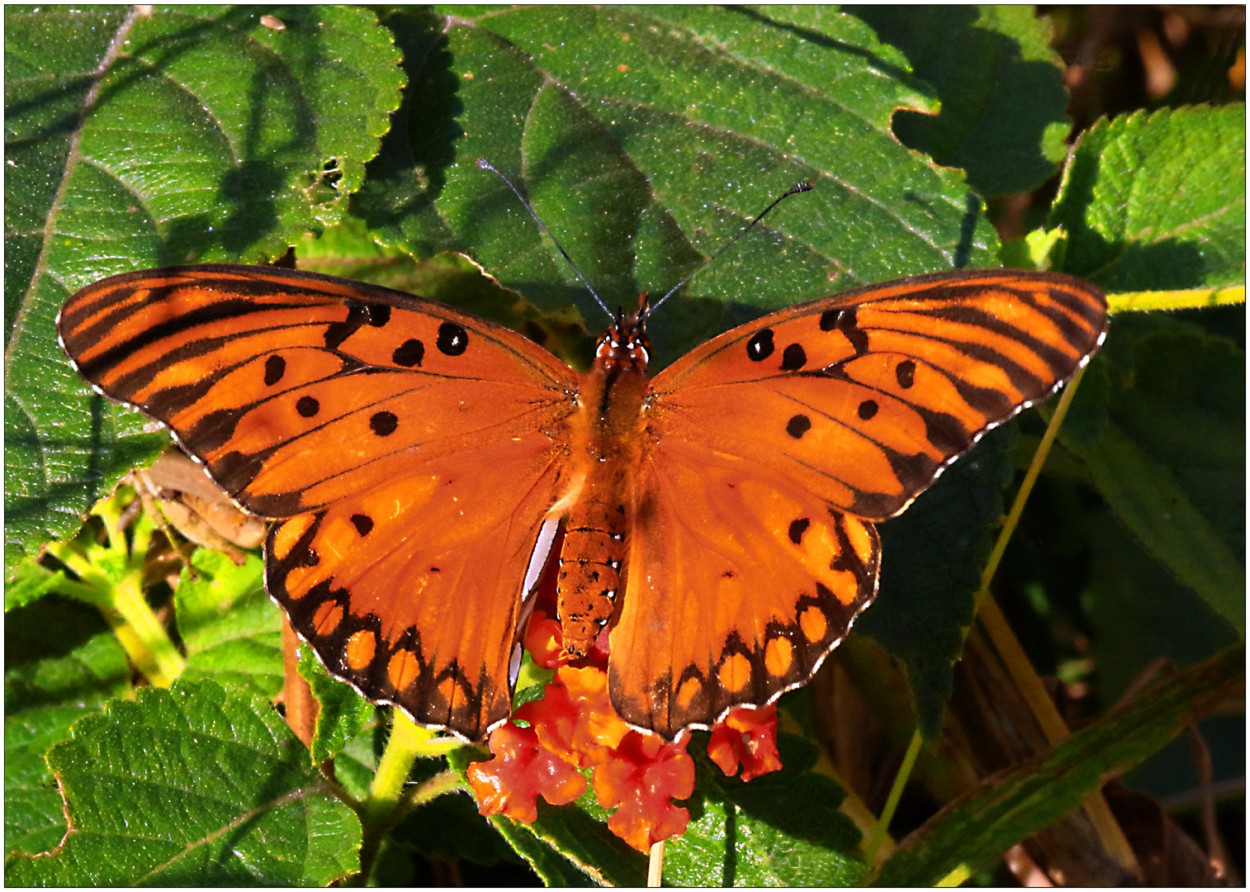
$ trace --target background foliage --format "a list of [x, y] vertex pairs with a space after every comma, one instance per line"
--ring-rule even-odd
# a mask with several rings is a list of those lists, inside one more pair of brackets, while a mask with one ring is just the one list
[[[985, 869], [1017, 842], [1052, 879], [1107, 885], [1126, 876], [1053, 853], [1043, 827], [1106, 847], [1108, 831], [1086, 799], [1105, 779], [1150, 757], [1125, 783], [1154, 797], [1114, 808], [1129, 845], [1158, 802], [1195, 830], [1210, 792], [1244, 775], [1244, 719], [1221, 715], [1197, 725], [1215, 768], [1204, 776], [1176, 736], [1198, 718], [1240, 707], [1244, 621], [1244, 307], [1216, 306], [1245, 276], [1245, 114], [1227, 74], [1245, 47], [1219, 43], [1219, 21], [1188, 24], [1201, 53], [1175, 53], [1171, 89], [1126, 100], [1104, 84], [1109, 69], [1128, 71], [1115, 30], [1089, 10], [1059, 10], [1055, 18], [1070, 66], [1052, 48], [1051, 24], [1024, 7], [914, 10], [658, 7], [397, 9], [180, 7], [167, 9], [5, 7], [6, 880], [15, 884], [323, 884], [358, 872], [362, 842], [371, 882], [429, 882], [449, 861], [478, 881], [640, 882], [639, 858], [606, 833], [593, 803], [543, 811], [533, 828], [482, 820], [459, 792], [410, 803], [389, 827], [363, 826], [359, 815], [388, 719], [330, 682], [313, 760], [267, 704], [282, 685], [277, 613], [260, 588], [257, 557], [240, 569], [205, 551], [173, 595], [152, 561], [143, 520], [124, 536], [80, 523], [88, 507], [169, 442], [137, 416], [90, 393], [56, 345], [54, 316], [68, 294], [108, 274], [168, 263], [277, 261], [293, 247], [298, 265], [424, 293], [519, 327], [579, 364], [603, 321], [575, 277], [501, 184], [474, 164], [481, 155], [512, 175], [610, 306], [673, 285], [795, 180], [815, 181], [667, 304], [653, 326], [661, 365], [711, 334], [768, 310], [851, 286], [953, 267], [1040, 263], [1082, 275], [1113, 293], [1112, 335], [1083, 382], [1057, 449], [993, 587], [1036, 672], [1057, 680], [1072, 740], [1026, 753], [987, 752], [983, 742], [1010, 711], [1019, 679], [995, 677], [972, 622], [975, 592], [1012, 483], [1043, 429], [1036, 413], [991, 435], [884, 532], [882, 595], [817, 682], [786, 699], [785, 772], [746, 784], [701, 769], [688, 835], [670, 844], [666, 876], [674, 883], [928, 883]], [[169, 678], [135, 663], [112, 593], [124, 582], [159, 610], [177, 645]], [[927, 743], [880, 864], [865, 863], [863, 844], [913, 730]], [[1159, 657], [1174, 667], [1124, 710], [1110, 711]], [[1245, 797], [1220, 797], [1221, 828], [1240, 839]], [[1139, 48], [1170, 33], [1157, 23], [1123, 19]], [[1174, 842], [1167, 870], [1199, 869], [1206, 859]], [[413, 782], [427, 782], [446, 764], [431, 758]], [[1071, 101], [1081, 138], [1069, 149]], [[314, 765], [334, 757], [334, 781]]]

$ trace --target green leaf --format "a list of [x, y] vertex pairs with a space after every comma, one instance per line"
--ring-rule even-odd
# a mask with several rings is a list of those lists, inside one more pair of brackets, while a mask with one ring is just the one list
[[5, 739], [4, 834], [6, 855], [12, 852], [36, 853], [50, 850], [59, 844], [68, 829], [61, 799], [44, 757], [51, 746], [68, 738], [71, 725], [85, 714], [99, 708], [98, 702], [88, 708], [84, 705], [59, 705], [28, 709], [14, 715], [6, 715], [4, 730]]
[[1093, 280], [1109, 291], [1165, 290], [1245, 282], [1246, 209], [1244, 105], [1232, 105], [1220, 108], [1187, 108], [1137, 113], [1099, 123], [1081, 136], [1048, 223], [1065, 229], [1069, 235], [1064, 270]]
[[552, 886], [606, 885], [639, 887], [645, 883], [646, 859], [612, 834], [607, 828], [605, 815], [592, 816], [581, 804], [552, 808], [539, 801], [539, 818], [531, 825], [524, 825], [503, 817], [493, 817], [490, 822], [546, 884]]
[[90, 702], [121, 694], [129, 688], [131, 670], [124, 651], [97, 610], [59, 597], [45, 599], [9, 613], [5, 620], [5, 714], [12, 714], [24, 709], [51, 705]]
[[335, 756], [375, 718], [377, 709], [350, 686], [332, 677], [306, 644], [301, 644], [299, 648], [298, 674], [307, 681], [319, 706], [310, 753], [312, 764], [318, 765]]
[[[1108, 510], [1091, 516], [1087, 541], [1095, 552], [1089, 591], [1092, 653], [1097, 667], [1100, 696], [1109, 703], [1133, 690], [1161, 659], [1174, 666], [1188, 666], [1237, 643], [1242, 635], [1156, 560]], [[1170, 792], [1178, 792], [1199, 782], [1191, 752], [1186, 751], [1169, 773], [1178, 785]], [[1238, 745], [1239, 755], [1244, 757], [1244, 747]]]
[[343, 217], [346, 195], [358, 187], [399, 97], [402, 75], [390, 37], [364, 9], [295, 7], [282, 12], [285, 29], [267, 28], [256, 8], [180, 7], [151, 10], [45, 10], [6, 8], [10, 53], [6, 53], [6, 162], [6, 243], [14, 245], [14, 265], [6, 278], [6, 457], [6, 578], [17, 558], [48, 538], [63, 538], [76, 528], [81, 510], [108, 490], [124, 471], [153, 456], [163, 437], [117, 438], [139, 431], [138, 417], [92, 397], [58, 348], [52, 321], [69, 293], [108, 274], [165, 264], [212, 260], [255, 261], [279, 257], [303, 232]]
[[1105, 376], [1073, 412], [1076, 423], [1064, 442], [1084, 460], [1095, 483], [1116, 514], [1146, 549], [1213, 609], [1244, 633], [1245, 621], [1245, 353], [1225, 341], [1187, 329], [1163, 317], [1144, 319], [1128, 317], [1117, 321], [1113, 342], [1091, 376]]
[[336, 756], [334, 761], [335, 777], [353, 799], [363, 801], [368, 797], [372, 780], [377, 771], [385, 737], [390, 732], [390, 722], [381, 720], [383, 713], [375, 709], [373, 718], [356, 736], [352, 738]]
[[462, 861], [485, 865], [490, 865], [502, 862], [520, 864], [521, 860], [478, 812], [473, 797], [461, 791], [450, 795], [441, 796], [417, 808], [402, 821], [390, 837], [393, 845], [418, 852], [430, 859], [444, 861]]
[[263, 589], [263, 563], [256, 555], [248, 555], [246, 563], [241, 567], [235, 565], [222, 553], [200, 547], [192, 557], [192, 573], [185, 571], [176, 591], [175, 602], [178, 629], [186, 649], [188, 661], [184, 679], [211, 678], [219, 682], [239, 684], [262, 696], [272, 697], [281, 690], [283, 682], [280, 613]]
[[[458, 8], [444, 36], [431, 40], [423, 12], [397, 12], [385, 20], [398, 32], [414, 82], [366, 185], [352, 206], [384, 240], [426, 257], [443, 250], [467, 250], [492, 273], [546, 310], [575, 303], [596, 329], [602, 318], [565, 262], [526, 217], [515, 198], [473, 162], [484, 156], [513, 178], [610, 306], [634, 304], [638, 291], [671, 287], [797, 179], [815, 180], [816, 190], [790, 201], [667, 304], [652, 329], [660, 365], [707, 336], [760, 312], [855, 284], [959, 265], [990, 265], [995, 241], [965, 183], [900, 146], [888, 128], [895, 109], [931, 105], [901, 75], [904, 60], [853, 17], [814, 7], [787, 12], [692, 7], [653, 6], [641, 8], [522, 7], [477, 14]], [[419, 121], [425, 138], [408, 138]]]
[[881, 526], [882, 562], [877, 602], [856, 622], [855, 633], [872, 637], [902, 664], [915, 698], [920, 730], [929, 739], [935, 735], [952, 688], [952, 669], [961, 654], [965, 632], [971, 622], [980, 578], [1004, 511], [1002, 488], [1011, 477], [1009, 447], [1014, 425], [987, 434], [970, 455], [953, 464], [903, 515]]
[[881, 886], [933, 886], [956, 870], [966, 875], [991, 861], [1012, 846], [1077, 807], [1109, 777], [1140, 762], [1226, 698], [1240, 696], [1237, 687], [1244, 680], [1244, 644], [1162, 680], [1139, 693], [1131, 703], [1099, 719], [1052, 750], [1009, 771], [985, 780], [901, 842], [872, 883]]
[[11, 332], [21, 309], [23, 295], [35, 278], [47, 235], [45, 225], [56, 203], [61, 171], [66, 168], [79, 118], [93, 84], [90, 76], [110, 52], [111, 39], [127, 18], [127, 8], [119, 6], [33, 8], [6, 5], [3, 16], [7, 37], [5, 51], [5, 266], [5, 332]]
[[28, 557], [21, 560], [14, 568], [15, 575], [10, 583], [5, 586], [5, 613], [31, 603], [59, 589], [66, 581], [66, 576], [63, 570], [53, 570], [44, 566], [34, 557]]
[[67, 828], [62, 802], [44, 757], [53, 745], [68, 738], [71, 723], [100, 709], [108, 698], [124, 694], [130, 687], [132, 671], [123, 649], [97, 610], [55, 596], [7, 613], [5, 628], [5, 785], [5, 851], [40, 852], [58, 845]]
[[1048, 23], [1030, 6], [852, 6], [846, 11], [870, 24], [882, 40], [902, 50], [917, 76], [932, 85], [942, 105], [936, 116], [902, 109], [893, 124], [901, 142], [929, 155], [944, 166], [966, 169], [970, 183], [985, 196], [999, 196], [1034, 189], [1054, 173], [1066, 154], [1065, 140], [1071, 125], [1066, 112], [1069, 99], [1059, 56], [1051, 49]]
[[777, 739], [784, 769], [745, 783], [725, 775], [702, 758], [695, 796], [691, 801], [692, 821], [684, 835], [668, 842], [665, 854], [665, 879], [671, 884], [686, 886], [861, 886], [869, 871], [862, 859], [860, 834], [850, 819], [838, 809], [846, 795], [840, 786], [828, 777], [811, 770], [818, 754], [814, 746], [800, 738], [783, 734]]
[[9, 856], [4, 879], [16, 885], [327, 885], [358, 871], [360, 825], [356, 814], [336, 798], [307, 763], [305, 751], [265, 700], [248, 697], [207, 682], [141, 691], [135, 703], [114, 701], [104, 714], [89, 717], [74, 725], [73, 739], [53, 749], [48, 762], [60, 782], [72, 828], [62, 845], [46, 857]]

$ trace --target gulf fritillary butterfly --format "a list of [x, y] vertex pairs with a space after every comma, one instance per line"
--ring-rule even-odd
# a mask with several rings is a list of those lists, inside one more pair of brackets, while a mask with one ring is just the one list
[[375, 701], [396, 704], [419, 722], [477, 741], [508, 717], [532, 588], [562, 523], [558, 607], [566, 652], [576, 659], [609, 624], [609, 690], [623, 719], [671, 739], [684, 729], [706, 727], [737, 704], [763, 705], [807, 681], [875, 595], [881, 549], [873, 523], [898, 514], [986, 430], [1051, 393], [1090, 357], [1106, 332], [1105, 298], [1089, 284], [1060, 274], [1010, 271], [950, 271], [859, 289], [782, 310], [717, 336], [649, 378], [646, 304], [618, 318], [599, 342], [592, 370], [581, 375], [522, 335], [439, 303], [387, 289], [306, 272], [220, 265], [133, 272], [101, 280], [70, 297], [57, 320], [62, 344], [79, 371], [101, 391], [158, 419], [244, 509], [275, 520], [266, 539], [266, 586], [331, 671]]

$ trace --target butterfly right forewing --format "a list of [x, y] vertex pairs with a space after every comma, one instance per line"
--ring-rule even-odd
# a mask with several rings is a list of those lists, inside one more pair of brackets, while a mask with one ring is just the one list
[[418, 720], [476, 740], [507, 716], [510, 704], [510, 663], [524, 613], [522, 584], [540, 526], [566, 484], [568, 430], [578, 376], [563, 363], [520, 335], [437, 303], [380, 288], [313, 274], [267, 268], [210, 266], [132, 273], [100, 281], [70, 298], [58, 321], [63, 344], [80, 371], [105, 394], [131, 404], [168, 425], [181, 443], [243, 507], [275, 519], [266, 545], [266, 586], [333, 673], [354, 684], [374, 700], [398, 703]]

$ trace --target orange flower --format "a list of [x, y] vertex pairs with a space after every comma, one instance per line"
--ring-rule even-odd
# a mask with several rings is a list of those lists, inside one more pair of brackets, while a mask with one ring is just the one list
[[630, 730], [608, 760], [596, 766], [593, 775], [593, 785], [598, 802], [606, 808], [618, 808], [608, 821], [609, 829], [636, 849], [647, 853], [653, 843], [684, 832], [689, 820], [688, 809], [673, 805], [671, 799], [686, 799], [694, 792], [695, 764], [685, 750], [689, 737], [668, 744], [657, 735]]
[[524, 823], [532, 823], [537, 817], [536, 799], [540, 795], [552, 805], [568, 804], [581, 796], [587, 785], [586, 779], [575, 767], [540, 745], [535, 730], [506, 723], [492, 731], [489, 743], [493, 759], [468, 766], [467, 775], [479, 805], [479, 812], [485, 816], [502, 814]]
[[588, 767], [610, 758], [610, 750], [617, 745], [630, 729], [612, 710], [606, 686], [606, 673], [600, 668], [561, 666], [540, 700], [527, 704], [517, 711], [518, 717], [530, 721], [544, 746], [582, 767]]
[[765, 708], [739, 707], [733, 709], [713, 727], [708, 744], [708, 755], [727, 776], [733, 776], [742, 765], [741, 779], [745, 782], [782, 768], [776, 744], [776, 706], [771, 705]]

